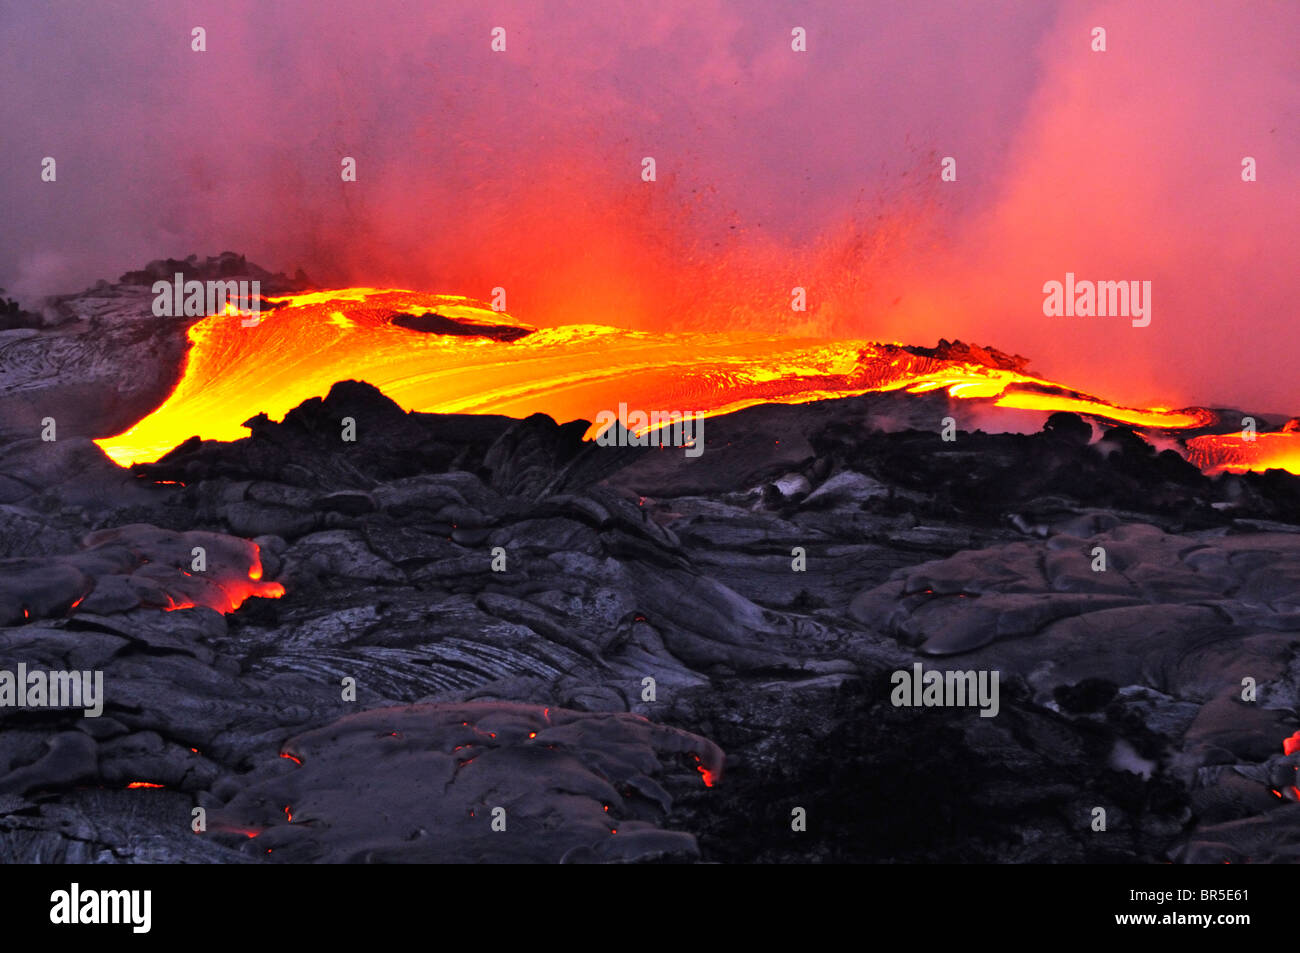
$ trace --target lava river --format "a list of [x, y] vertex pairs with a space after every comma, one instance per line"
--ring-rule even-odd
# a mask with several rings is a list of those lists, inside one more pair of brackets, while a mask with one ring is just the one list
[[[497, 414], [519, 417], [542, 411], [559, 421], [587, 419], [624, 404], [633, 409], [721, 414], [765, 402], [795, 403], [887, 390], [927, 391], [943, 388], [954, 398], [985, 398], [1001, 408], [1066, 410], [1173, 433], [1214, 423], [1214, 414], [1203, 409], [1125, 408], [1023, 373], [1021, 364], [972, 349], [950, 352], [860, 341], [832, 341], [751, 333], [647, 333], [588, 323], [536, 330], [469, 299], [387, 289], [354, 288], [273, 298], [255, 324], [233, 310], [199, 319], [188, 331], [190, 347], [180, 384], [160, 407], [125, 432], [96, 442], [120, 465], [155, 460], [192, 435], [229, 442], [247, 436], [243, 422], [261, 412], [277, 420], [308, 398], [323, 396], [337, 380], [354, 379], [371, 382], [407, 411]], [[1218, 465], [1212, 438], [1202, 438], [1200, 465], [1210, 470]], [[1300, 472], [1288, 438], [1282, 455]]]

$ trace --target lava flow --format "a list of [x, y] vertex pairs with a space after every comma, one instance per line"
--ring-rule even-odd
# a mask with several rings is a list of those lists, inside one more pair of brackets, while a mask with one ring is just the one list
[[1243, 435], [1239, 433], [1206, 435], [1192, 438], [1187, 441], [1189, 461], [1209, 472], [1225, 472], [1240, 473], [1251, 470], [1283, 469], [1300, 475], [1300, 432], [1292, 421], [1280, 432]]
[[[397, 290], [353, 288], [268, 299], [275, 306], [250, 327], [239, 313], [220, 313], [201, 319], [188, 330], [191, 345], [181, 381], [163, 405], [127, 431], [96, 442], [120, 465], [155, 460], [192, 435], [229, 442], [247, 436], [242, 423], [260, 412], [278, 420], [306, 399], [324, 396], [336, 381], [355, 378], [375, 385], [404, 409], [423, 412], [500, 414], [519, 418], [541, 411], [560, 421], [596, 418], [600, 411], [626, 406], [719, 415], [760, 403], [798, 403], [877, 391], [905, 390], [914, 394], [944, 388], [952, 398], [982, 398], [1004, 408], [1081, 413], [1116, 422], [1171, 432], [1213, 424], [1216, 416], [1206, 409], [1125, 408], [1023, 373], [1023, 361], [964, 344], [930, 349], [869, 342], [790, 338], [754, 333], [645, 333], [586, 323], [546, 329], [531, 328], [469, 299]], [[1290, 450], [1290, 434], [1279, 464], [1300, 473], [1300, 446]], [[1202, 466], [1217, 466], [1221, 460], [1210, 450]]]

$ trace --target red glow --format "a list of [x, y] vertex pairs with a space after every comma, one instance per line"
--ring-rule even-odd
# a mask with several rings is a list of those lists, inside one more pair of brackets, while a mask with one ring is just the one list
[[161, 784], [148, 782], [135, 781], [128, 783], [127, 787], [128, 789], [151, 788], [164, 788], [165, 786]]
[[289, 823], [292, 823], [293, 819], [293, 815], [290, 806], [285, 806], [283, 810]]
[[1289, 737], [1283, 740], [1283, 749], [1284, 755], [1290, 755], [1300, 750], [1300, 731], [1297, 731]]
[[287, 752], [281, 752], [279, 757], [291, 760], [296, 764], [301, 765], [302, 761], [298, 758], [291, 754]]
[[702, 765], [700, 756], [696, 755], [691, 755], [697, 763], [697, 770], [701, 773], [705, 786], [710, 788], [714, 786], [716, 775]]
[[[190, 597], [177, 598], [169, 593], [164, 611], [175, 611], [203, 606], [225, 614], [235, 611], [250, 597], [279, 598], [286, 592], [282, 584], [274, 582], [261, 582], [263, 571], [258, 544], [242, 539], [248, 562], [247, 568], [214, 568], [205, 575], [205, 585], [194, 587], [178, 584], [178, 588]], [[179, 570], [185, 577], [194, 578], [193, 574], [183, 570]]]

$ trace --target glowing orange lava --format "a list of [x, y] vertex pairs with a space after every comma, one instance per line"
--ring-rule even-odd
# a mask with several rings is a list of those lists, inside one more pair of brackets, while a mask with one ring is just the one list
[[[541, 411], [560, 421], [591, 419], [624, 403], [632, 409], [723, 414], [761, 403], [796, 403], [882, 391], [923, 392], [944, 389], [952, 398], [984, 398], [1003, 408], [1086, 413], [1117, 422], [1172, 431], [1211, 424], [1215, 415], [1202, 409], [1126, 408], [1002, 366], [946, 358], [893, 344], [783, 337], [756, 333], [647, 333], [590, 323], [535, 330], [469, 299], [399, 290], [351, 288], [267, 299], [277, 306], [250, 328], [238, 312], [206, 316], [189, 329], [190, 348], [181, 381], [163, 405], [128, 430], [96, 442], [120, 465], [155, 460], [192, 435], [229, 442], [247, 436], [243, 422], [261, 412], [276, 420], [307, 399], [324, 396], [338, 380], [357, 379], [372, 383], [404, 409], [427, 412], [497, 414], [520, 418]], [[457, 333], [431, 333], [394, 323], [394, 315], [441, 316]], [[1300, 449], [1283, 464], [1300, 473]]]
[[697, 755], [693, 755], [694, 760], [697, 762], [696, 769], [702, 775], [702, 779], [706, 787], [713, 787], [717, 778], [717, 774], [707, 768], [701, 763], [702, 759]]
[[[168, 605], [164, 607], [165, 612], [204, 606], [226, 614], [236, 611], [249, 597], [280, 598], [285, 594], [285, 587], [277, 582], [261, 582], [263, 571], [260, 558], [260, 547], [250, 541], [240, 541], [250, 550], [251, 564], [247, 572], [247, 578], [242, 578], [236, 573], [232, 575], [214, 572], [188, 586], [182, 584], [176, 588], [187, 597], [179, 599], [172, 595], [168, 595]], [[194, 579], [191, 573], [181, 572], [184, 576]]]
[[1252, 439], [1244, 439], [1241, 433], [1219, 434], [1195, 437], [1187, 441], [1189, 460], [1209, 473], [1224, 472], [1240, 473], [1253, 470], [1281, 469], [1300, 474], [1300, 432], [1287, 432], [1251, 434]]

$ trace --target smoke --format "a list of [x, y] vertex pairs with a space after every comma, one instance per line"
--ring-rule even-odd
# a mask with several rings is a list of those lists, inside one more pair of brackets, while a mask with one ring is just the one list
[[[1215, 403], [1284, 411], [1298, 402], [1290, 370], [1300, 358], [1300, 334], [1295, 323], [1300, 277], [1295, 250], [1300, 236], [1300, 126], [1296, 123], [1300, 94], [1300, 18], [1287, 3], [1104, 4], [1068, 7], [1035, 52], [1043, 74], [996, 176], [997, 201], [954, 236], [943, 282], [916, 282], [921, 292], [885, 324], [935, 333], [955, 326], [1032, 356], [1038, 372], [1132, 403]], [[1044, 318], [1042, 283], [1062, 279], [1067, 271], [1087, 280], [1151, 280], [1154, 316], [1150, 327], [1134, 329], [1125, 318]], [[1086, 41], [1095, 25], [1107, 29], [1107, 52], [1094, 54]], [[1257, 162], [1258, 182], [1242, 182], [1242, 160], [1249, 155]]]
[[[646, 5], [516, 2], [140, 2], [32, 5], [0, 1], [4, 83], [0, 284], [25, 297], [74, 290], [161, 257], [235, 250], [272, 269], [303, 269], [321, 284], [390, 285], [484, 297], [503, 286], [513, 315], [536, 325], [589, 322], [653, 330], [745, 328], [920, 343], [959, 336], [1030, 356], [1036, 371], [1119, 400], [1293, 407], [1283, 368], [1300, 360], [1300, 333], [1292, 328], [1297, 230], [1297, 20], [1285, 4], [936, 4], [675, 0]], [[1150, 328], [1132, 329], [1124, 319], [1043, 317], [1041, 286], [1071, 270], [1082, 278], [1152, 280], [1155, 317]], [[1240, 158], [1257, 158], [1259, 182], [1240, 182]], [[957, 182], [939, 182], [941, 157], [957, 158]], [[1106, 26], [1108, 51], [1091, 53], [1089, 30]], [[39, 181], [42, 157], [57, 158], [57, 183]], [[340, 181], [342, 157], [356, 158], [357, 182]], [[807, 53], [791, 51], [792, 28], [807, 30]], [[193, 27], [206, 29], [207, 52], [190, 51]], [[791, 311], [792, 288], [806, 288], [807, 311]], [[495, 26], [506, 28], [506, 52], [489, 48]], [[645, 156], [655, 157], [657, 181], [641, 181]]]

